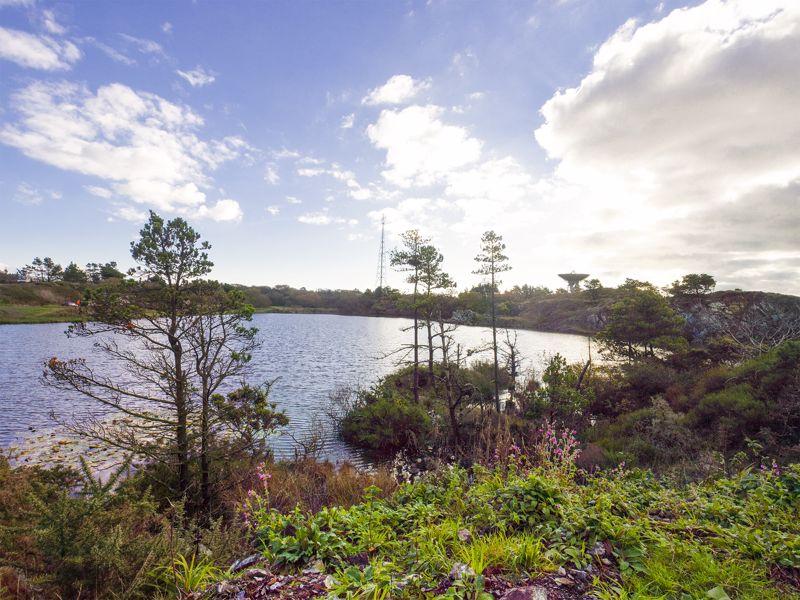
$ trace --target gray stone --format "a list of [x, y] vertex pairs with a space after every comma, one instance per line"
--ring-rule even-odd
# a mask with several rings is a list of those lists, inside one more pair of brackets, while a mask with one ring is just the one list
[[528, 586], [509, 589], [501, 596], [500, 600], [548, 600], [548, 595], [547, 590], [543, 587], [534, 585], [532, 586]]
[[464, 578], [466, 576], [470, 576], [475, 574], [473, 570], [467, 565], [463, 563], [455, 563], [451, 570], [449, 575], [451, 579], [455, 580]]
[[231, 565], [230, 570], [234, 572], [240, 571], [260, 561], [262, 557], [260, 554], [254, 554], [242, 559], [236, 561]]

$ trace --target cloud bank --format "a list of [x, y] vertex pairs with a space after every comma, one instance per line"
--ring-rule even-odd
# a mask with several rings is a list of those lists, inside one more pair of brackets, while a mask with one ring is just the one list
[[247, 155], [251, 149], [243, 139], [233, 136], [218, 140], [202, 140], [197, 133], [203, 124], [203, 119], [187, 107], [172, 103], [154, 94], [136, 91], [122, 84], [105, 85], [93, 92], [84, 86], [72, 83], [35, 82], [12, 95], [12, 104], [20, 118], [0, 128], [0, 142], [17, 148], [29, 157], [62, 169], [96, 177], [106, 182], [106, 186], [119, 196], [135, 203], [162, 211], [223, 221], [238, 220], [242, 213], [237, 202], [226, 197], [211, 204], [206, 192], [213, 182], [210, 173], [222, 164]]

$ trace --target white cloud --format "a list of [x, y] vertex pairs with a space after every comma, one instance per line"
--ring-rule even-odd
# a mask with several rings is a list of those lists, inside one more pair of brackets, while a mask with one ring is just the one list
[[[558, 92], [540, 109], [545, 122], [536, 132], [536, 139], [558, 164], [554, 184], [566, 195], [565, 185], [582, 190], [587, 199], [572, 209], [586, 223], [574, 225], [598, 249], [623, 270], [647, 266], [651, 273], [717, 268], [717, 275], [744, 286], [758, 282], [755, 272], [738, 269], [729, 259], [745, 240], [761, 240], [752, 256], [782, 248], [793, 238], [796, 258], [784, 258], [783, 273], [793, 273], [780, 289], [800, 291], [795, 283], [800, 275], [800, 240], [794, 219], [756, 219], [764, 209], [787, 211], [786, 193], [800, 183], [800, 110], [800, 86], [795, 85], [800, 68], [800, 3], [776, 1], [710, 0], [698, 6], [674, 11], [657, 21], [642, 25], [630, 20], [596, 50], [591, 70], [577, 87]], [[726, 230], [741, 222], [749, 225], [733, 237]], [[709, 226], [724, 217], [727, 227]], [[762, 259], [759, 270], [769, 269]]]
[[327, 225], [333, 222], [331, 216], [324, 212], [321, 211], [317, 212], [311, 212], [302, 214], [297, 218], [298, 222], [313, 225]]
[[234, 200], [224, 199], [209, 206], [206, 191], [212, 183], [210, 172], [226, 162], [248, 157], [252, 149], [240, 138], [232, 136], [218, 140], [203, 140], [195, 133], [203, 124], [203, 119], [188, 107], [172, 103], [154, 94], [136, 91], [122, 84], [103, 85], [94, 93], [85, 87], [74, 84], [35, 82], [12, 95], [12, 103], [19, 116], [16, 122], [8, 122], [0, 128], [0, 142], [17, 148], [29, 157], [63, 169], [104, 179], [114, 192], [137, 203], [163, 211], [222, 220], [235, 220], [241, 213]]
[[442, 180], [452, 170], [477, 161], [480, 157], [482, 142], [475, 138], [463, 127], [445, 124], [441, 119], [443, 108], [431, 105], [423, 106], [414, 105], [401, 110], [383, 110], [376, 123], [367, 126], [367, 135], [375, 146], [386, 150], [386, 169], [383, 173], [384, 178], [390, 182], [402, 187], [414, 185], [429, 185]]
[[277, 165], [274, 163], [268, 163], [265, 167], [264, 176], [264, 180], [273, 185], [277, 184], [280, 180], [280, 176], [277, 169]]
[[401, 74], [392, 76], [384, 85], [375, 88], [369, 92], [370, 93], [361, 100], [363, 104], [371, 105], [392, 104], [401, 104], [410, 101], [420, 93], [430, 87], [430, 80], [415, 80], [412, 76]]
[[301, 156], [299, 152], [295, 150], [291, 150], [286, 148], [283, 148], [279, 150], [275, 150], [271, 152], [273, 158], [277, 160], [290, 159], [298, 158]]
[[213, 72], [205, 70], [202, 66], [198, 66], [194, 69], [189, 71], [176, 70], [177, 74], [184, 79], [193, 87], [202, 87], [210, 84], [214, 82], [217, 76]]
[[286, 196], [286, 201], [288, 204], [297, 205], [302, 203], [302, 200], [299, 199], [293, 196]]
[[343, 129], [349, 129], [353, 127], [355, 122], [355, 113], [351, 113], [342, 117], [340, 127]]
[[14, 200], [21, 204], [33, 206], [42, 204], [46, 199], [59, 200], [63, 197], [60, 192], [52, 190], [45, 190], [34, 187], [26, 182], [22, 182], [17, 187], [14, 196]]
[[46, 9], [41, 11], [40, 17], [44, 28], [48, 33], [56, 35], [61, 35], [66, 32], [66, 28], [61, 25], [57, 20], [53, 11], [54, 10]]
[[17, 30], [0, 27], [0, 58], [11, 61], [23, 67], [53, 71], [70, 69], [72, 65], [80, 59], [82, 55], [80, 50], [70, 41], [60, 41], [48, 36], [36, 35]]
[[81, 39], [82, 42], [93, 46], [100, 50], [110, 58], [115, 61], [128, 66], [136, 65], [136, 61], [114, 48], [92, 37], [86, 37]]
[[35, 0], [0, 0], [0, 7], [23, 6], [29, 7], [34, 5]]
[[149, 39], [132, 36], [128, 34], [121, 33], [120, 36], [121, 37], [137, 49], [140, 53], [164, 57], [165, 53], [162, 46], [159, 43]]
[[114, 209], [113, 214], [116, 217], [123, 220], [134, 222], [143, 222], [148, 216], [147, 212], [128, 205], [119, 205]]
[[476, 67], [478, 63], [477, 57], [470, 47], [462, 51], [456, 52], [453, 56], [451, 62], [451, 67], [460, 77], [464, 77], [469, 69]]
[[173, 27], [172, 23], [167, 21], [162, 24], [161, 27], [162, 32], [168, 34], [172, 33], [173, 29]]
[[112, 198], [113, 193], [110, 189], [100, 186], [87, 185], [83, 187], [92, 195], [102, 198], [107, 199]]
[[280, 212], [280, 207], [276, 205], [269, 205], [271, 206], [267, 206], [265, 210], [271, 215], [273, 216], [277, 216]]
[[[329, 167], [302, 167], [297, 169], [297, 174], [302, 177], [314, 177], [327, 175], [345, 184], [349, 196], [357, 200], [366, 200], [371, 199], [375, 195], [371, 189], [361, 185], [352, 171], [346, 170], [336, 163], [332, 163]], [[324, 161], [316, 161], [311, 164], [324, 164]]]
[[357, 225], [358, 221], [355, 219], [346, 219], [346, 218], [331, 216], [325, 208], [324, 210], [315, 212], [308, 212], [301, 215], [297, 218], [298, 222], [305, 224], [321, 226], [335, 224], [353, 226]]
[[211, 206], [203, 205], [198, 208], [197, 216], [209, 218], [216, 221], [240, 221], [243, 215], [240, 205], [234, 199], [221, 199]]
[[324, 160], [316, 158], [312, 156], [302, 156], [297, 160], [297, 164], [310, 165], [319, 165], [324, 164]]

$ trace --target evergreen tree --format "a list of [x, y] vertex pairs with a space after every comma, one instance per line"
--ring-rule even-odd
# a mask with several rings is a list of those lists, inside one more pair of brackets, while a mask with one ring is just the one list
[[495, 298], [497, 287], [501, 281], [497, 278], [497, 274], [510, 270], [512, 266], [508, 265], [508, 258], [504, 253], [506, 247], [501, 236], [491, 230], [484, 233], [481, 239], [481, 252], [474, 258], [480, 265], [473, 273], [489, 277], [492, 338], [493, 359], [494, 365], [494, 397], [496, 410], [500, 413], [499, 390], [499, 375], [496, 314], [496, 303]]

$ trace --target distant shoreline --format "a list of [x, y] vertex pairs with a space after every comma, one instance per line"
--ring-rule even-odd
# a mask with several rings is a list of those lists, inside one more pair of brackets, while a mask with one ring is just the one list
[[[54, 324], [60, 323], [67, 324], [80, 320], [77, 307], [57, 305], [50, 305], [34, 306], [11, 304], [9, 305], [0, 305], [0, 326], [7, 325], [21, 325]], [[278, 306], [280, 307], [263, 307], [254, 309], [254, 314], [322, 314], [344, 316], [407, 319], [411, 316], [376, 314], [348, 313], [331, 308], [307, 307], [298, 306], [294, 307]], [[558, 328], [535, 327], [513, 320], [499, 318], [498, 325], [504, 328], [534, 331], [545, 333], [558, 333], [591, 337], [595, 332], [570, 327]], [[488, 322], [460, 323], [465, 326], [486, 327], [490, 326]]]

